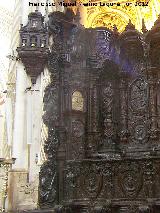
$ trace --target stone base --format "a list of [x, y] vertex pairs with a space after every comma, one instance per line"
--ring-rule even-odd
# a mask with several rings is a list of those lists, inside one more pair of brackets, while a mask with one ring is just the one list
[[38, 208], [37, 204], [38, 202], [38, 181], [37, 181], [30, 183], [28, 181], [28, 172], [24, 170], [13, 170], [9, 172], [9, 176], [8, 193], [8, 206], [7, 211], [10, 212], [20, 212], [26, 210], [28, 211], [33, 210]]

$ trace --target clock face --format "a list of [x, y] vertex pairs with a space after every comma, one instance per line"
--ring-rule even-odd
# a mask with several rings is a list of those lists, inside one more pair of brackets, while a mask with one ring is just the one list
[[138, 112], [142, 112], [146, 109], [147, 105], [148, 95], [148, 89], [147, 82], [145, 80], [141, 79], [138, 79], [136, 80], [131, 84], [130, 89], [130, 106], [133, 111]]

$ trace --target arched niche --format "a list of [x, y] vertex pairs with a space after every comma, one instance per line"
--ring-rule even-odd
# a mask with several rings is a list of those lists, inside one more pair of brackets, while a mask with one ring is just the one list
[[30, 39], [30, 43], [31, 47], [37, 47], [37, 43], [38, 41], [37, 36], [33, 35], [35, 36], [31, 36]]
[[80, 111], [84, 111], [84, 99], [82, 93], [79, 91], [77, 90], [73, 92], [72, 95], [72, 110]]

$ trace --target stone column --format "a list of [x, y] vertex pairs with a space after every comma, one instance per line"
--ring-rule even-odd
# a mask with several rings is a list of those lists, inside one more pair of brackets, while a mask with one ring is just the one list
[[26, 110], [26, 114], [27, 130], [27, 144], [32, 144], [32, 129], [33, 131], [32, 126], [32, 119], [33, 121], [32, 116], [32, 91], [28, 90], [30, 91], [26, 91], [27, 102], [26, 105], [27, 109]]
[[37, 164], [40, 162], [36, 162], [36, 157], [39, 158], [40, 149], [41, 139], [41, 128], [42, 112], [43, 102], [43, 98], [41, 95], [40, 86], [41, 88], [41, 76], [39, 76], [37, 80], [35, 85], [32, 86], [32, 90], [30, 93], [30, 99], [28, 99], [28, 105], [30, 106], [30, 110], [28, 113], [28, 119], [30, 116], [31, 120], [31, 125], [28, 126], [30, 134], [27, 136], [31, 138], [30, 153], [30, 171], [29, 178], [30, 176], [30, 181], [34, 181], [39, 172], [39, 167]]
[[[27, 77], [25, 69], [21, 61], [13, 61], [11, 64], [10, 69], [12, 72], [16, 72], [16, 97], [14, 115], [13, 133], [12, 148], [12, 157], [15, 157], [16, 159], [15, 163], [12, 168], [13, 168], [12, 172], [9, 174], [8, 201], [8, 210], [18, 209], [21, 204], [24, 200], [21, 195], [19, 189], [19, 185], [26, 185], [28, 176], [27, 165], [27, 152], [26, 129], [26, 95], [25, 91], [28, 86], [27, 83]], [[16, 0], [15, 14], [16, 14], [13, 25], [13, 38], [11, 46], [15, 51], [19, 43], [19, 35], [18, 30], [20, 27], [20, 23], [26, 25], [28, 20], [29, 8], [29, 4], [28, 0]]]
[[[8, 145], [11, 145], [12, 137], [12, 132], [13, 134], [12, 129], [13, 129], [12, 124], [12, 104], [11, 100], [12, 101], [10, 97], [9, 97], [7, 98], [6, 99], [5, 109], [6, 111], [6, 125], [7, 129], [6, 127], [7, 131], [7, 141]], [[10, 156], [9, 152], [8, 155], [9, 156]]]
[[[37, 205], [38, 182], [34, 179], [36, 173], [37, 175], [39, 171], [37, 166], [36, 168], [35, 157], [35, 152], [40, 149], [37, 144], [40, 142], [38, 138], [36, 142], [36, 137], [40, 136], [40, 123], [35, 116], [39, 116], [34, 109], [35, 106], [40, 107], [39, 101], [37, 101], [36, 94], [33, 98], [29, 94], [27, 98], [27, 93], [36, 92], [34, 87], [30, 88], [31, 81], [29, 81], [23, 66], [19, 61], [17, 67], [16, 92], [15, 117], [14, 127], [13, 150], [13, 155], [16, 159], [15, 166], [14, 164], [13, 169], [10, 173], [9, 178], [9, 191], [8, 189], [9, 197], [9, 210], [34, 209], [38, 206]], [[28, 103], [28, 109], [26, 108]], [[28, 144], [26, 143], [28, 138]], [[27, 119], [30, 117], [32, 119]]]
[[16, 157], [16, 162], [14, 166], [14, 168], [24, 169], [27, 165], [26, 164], [26, 160], [25, 158], [26, 154], [26, 150], [25, 131], [25, 107], [25, 90], [27, 86], [26, 85], [26, 74], [23, 66], [21, 62], [17, 62], [17, 69], [16, 90], [16, 94], [15, 113], [14, 125], [13, 146], [13, 150], [12, 155], [15, 159]]

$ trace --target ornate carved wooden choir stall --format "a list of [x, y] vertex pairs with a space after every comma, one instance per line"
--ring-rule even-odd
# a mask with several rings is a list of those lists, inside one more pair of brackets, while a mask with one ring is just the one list
[[[39, 178], [39, 207], [45, 209], [54, 208], [57, 213], [153, 213], [160, 213], [160, 140], [159, 136], [160, 112], [160, 80], [160, 17], [155, 23], [151, 30], [147, 31], [144, 25], [141, 33], [136, 30], [133, 24], [129, 22], [124, 32], [120, 34], [114, 26], [113, 32], [106, 28], [85, 29], [79, 22], [81, 17], [78, 11], [75, 16], [68, 8], [66, 13], [56, 12], [50, 14], [48, 24], [44, 27], [44, 20], [40, 13], [36, 12], [29, 15], [29, 21], [27, 26], [21, 28], [20, 33], [22, 42], [18, 50], [20, 56], [33, 82], [44, 66], [46, 61], [51, 75], [51, 83], [45, 88], [44, 103], [44, 113], [43, 120], [48, 129], [48, 137], [44, 149], [48, 160], [42, 165]], [[48, 37], [52, 44], [48, 50]]]

